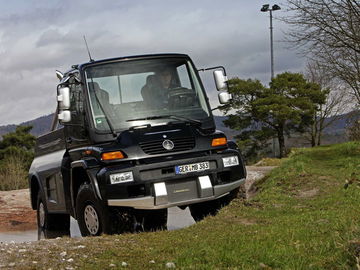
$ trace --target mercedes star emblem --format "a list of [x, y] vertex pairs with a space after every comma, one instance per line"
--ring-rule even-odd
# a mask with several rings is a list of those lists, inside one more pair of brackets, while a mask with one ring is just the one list
[[163, 147], [167, 150], [172, 150], [174, 147], [174, 143], [170, 140], [164, 140], [162, 144]]

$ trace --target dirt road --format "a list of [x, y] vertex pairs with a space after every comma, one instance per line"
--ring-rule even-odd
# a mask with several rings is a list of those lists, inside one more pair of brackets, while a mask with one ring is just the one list
[[[36, 221], [36, 212], [31, 209], [28, 189], [21, 189], [23, 190], [5, 191], [0, 191], [0, 232], [13, 231], [17, 231], [34, 230], [37, 228]], [[275, 167], [268, 167], [248, 166], [247, 168], [248, 176], [245, 184], [245, 188], [248, 193], [252, 186], [255, 181], [261, 178], [272, 169]]]

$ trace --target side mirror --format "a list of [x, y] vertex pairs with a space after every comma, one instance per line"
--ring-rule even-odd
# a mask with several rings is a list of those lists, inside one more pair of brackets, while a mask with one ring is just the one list
[[58, 104], [59, 113], [58, 116], [58, 120], [62, 123], [70, 122], [71, 120], [71, 112], [69, 111], [70, 107], [70, 89], [67, 87], [62, 87], [58, 88], [58, 94], [57, 98]]
[[58, 104], [60, 110], [66, 110], [70, 108], [70, 89], [67, 87], [62, 87], [58, 89], [58, 94], [57, 98]]
[[228, 94], [230, 93], [223, 91], [225, 92], [220, 92], [218, 95], [219, 103], [222, 104], [227, 104], [232, 98], [231, 94]]
[[227, 91], [227, 85], [226, 83], [228, 79], [227, 80], [227, 76], [224, 75], [222, 70], [217, 70], [213, 72], [215, 82], [217, 90], [220, 91], [222, 90]]
[[63, 110], [65, 111], [60, 111], [60, 113], [58, 115], [58, 120], [62, 123], [70, 122], [71, 120], [71, 112], [68, 110]]

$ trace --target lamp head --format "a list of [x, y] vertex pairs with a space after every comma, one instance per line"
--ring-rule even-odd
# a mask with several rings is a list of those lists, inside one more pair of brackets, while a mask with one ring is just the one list
[[261, 9], [261, 12], [267, 12], [269, 9], [269, 4], [264, 4]]
[[272, 6], [272, 10], [274, 11], [282, 9], [280, 7], [280, 6], [275, 4], [275, 5]]

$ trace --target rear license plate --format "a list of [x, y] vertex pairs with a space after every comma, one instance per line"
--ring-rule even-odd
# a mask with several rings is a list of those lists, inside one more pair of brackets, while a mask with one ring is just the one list
[[178, 174], [184, 174], [192, 172], [204, 171], [205, 170], [210, 169], [209, 162], [207, 161], [205, 162], [195, 163], [191, 164], [175, 166], [175, 173]]

